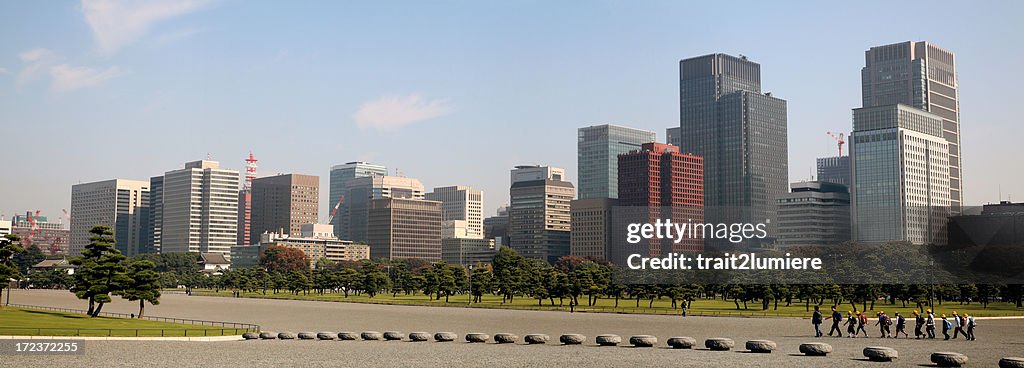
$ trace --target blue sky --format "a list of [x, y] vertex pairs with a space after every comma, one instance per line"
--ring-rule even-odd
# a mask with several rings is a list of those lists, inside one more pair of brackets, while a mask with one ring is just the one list
[[790, 181], [808, 178], [816, 157], [835, 154], [835, 144], [824, 132], [851, 130], [851, 109], [860, 105], [859, 81], [864, 51], [871, 46], [911, 40], [927, 40], [957, 53], [961, 98], [965, 199], [970, 205], [996, 201], [999, 193], [1024, 200], [1024, 172], [1013, 169], [1024, 127], [1016, 108], [1024, 98], [1019, 65], [1024, 56], [1021, 2], [834, 2], [730, 2], [727, 7], [714, 2], [548, 1], [482, 2], [131, 1], [0, 1], [0, 135], [3, 149], [0, 212], [9, 216], [38, 208], [55, 219], [69, 205], [71, 184], [114, 178], [145, 179], [210, 155], [225, 167], [240, 169], [250, 149], [260, 160], [260, 175], [293, 172], [321, 176], [322, 216], [326, 215], [329, 166], [355, 160], [371, 161], [420, 179], [426, 186], [469, 185], [484, 189], [487, 215], [508, 201], [508, 169], [517, 164], [537, 163], [565, 167], [574, 181], [576, 170], [575, 129], [608, 122], [652, 130], [663, 140], [665, 127], [678, 125], [678, 60], [714, 52], [746, 55], [762, 65], [763, 89], [788, 101]]

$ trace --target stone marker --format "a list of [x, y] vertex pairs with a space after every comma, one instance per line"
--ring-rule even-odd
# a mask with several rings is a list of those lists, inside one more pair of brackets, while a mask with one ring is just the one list
[[999, 368], [1024, 368], [1024, 357], [1005, 357], [999, 360]]
[[380, 332], [374, 331], [365, 331], [360, 334], [361, 339], [366, 340], [373, 341], [380, 340], [384, 337], [383, 336]]
[[799, 346], [799, 352], [809, 356], [825, 356], [833, 351], [832, 346], [826, 343], [811, 342], [813, 343], [804, 343]]
[[404, 339], [405, 338], [405, 334], [401, 332], [393, 331], [386, 331], [383, 335], [384, 339], [388, 341], [399, 341]]
[[312, 332], [299, 332], [297, 336], [298, 336], [299, 339], [306, 340], [312, 340], [316, 339], [316, 334]]
[[601, 346], [616, 346], [623, 341], [620, 336], [611, 334], [606, 334], [604, 335], [598, 335], [594, 340]]
[[886, 362], [891, 361], [898, 358], [898, 353], [895, 349], [887, 347], [866, 347], [863, 351], [863, 355], [872, 361], [881, 362]]
[[667, 340], [667, 344], [671, 347], [675, 349], [690, 349], [696, 345], [696, 340], [691, 337], [673, 337]]
[[250, 340], [257, 339], [260, 337], [259, 333], [253, 332], [246, 332], [242, 334], [242, 337], [246, 340]]
[[632, 346], [637, 347], [652, 347], [657, 344], [657, 339], [655, 336], [647, 335], [635, 335], [630, 337], [629, 341]]
[[518, 341], [519, 337], [518, 335], [507, 333], [499, 333], [494, 335], [494, 341], [499, 344], [503, 344], [514, 343]]
[[259, 333], [259, 337], [262, 339], [275, 339], [277, 338], [277, 334], [274, 332], [265, 332], [267, 331]]
[[470, 343], [484, 343], [491, 338], [488, 334], [481, 333], [469, 333], [465, 336], [465, 340]]
[[320, 340], [334, 340], [337, 338], [337, 334], [336, 334], [332, 332], [320, 332], [315, 336]]
[[454, 333], [450, 332], [439, 332], [434, 335], [434, 337], [435, 341], [440, 342], [450, 342], [454, 341], [457, 337], [458, 336]]
[[359, 339], [359, 335], [353, 332], [339, 332], [337, 335], [339, 340], [348, 341], [357, 340]]
[[417, 342], [428, 341], [430, 338], [430, 334], [426, 332], [413, 332], [409, 334], [410, 341]]
[[564, 334], [560, 336], [560, 342], [565, 345], [578, 345], [583, 343], [586, 339], [585, 335], [577, 334]]
[[716, 351], [727, 351], [732, 349], [735, 345], [734, 340], [727, 338], [711, 338], [705, 340], [705, 347], [711, 350]]
[[751, 340], [747, 341], [745, 345], [747, 350], [753, 353], [770, 353], [777, 348], [777, 344], [775, 342], [768, 340]]
[[527, 334], [524, 339], [526, 343], [531, 344], [543, 344], [547, 343], [550, 339], [549, 335], [543, 334]]
[[282, 332], [278, 334], [278, 339], [287, 340], [295, 339], [296, 337], [295, 333], [289, 332]]
[[936, 352], [931, 354], [930, 361], [941, 367], [960, 367], [965, 365], [969, 358], [964, 354], [953, 352]]

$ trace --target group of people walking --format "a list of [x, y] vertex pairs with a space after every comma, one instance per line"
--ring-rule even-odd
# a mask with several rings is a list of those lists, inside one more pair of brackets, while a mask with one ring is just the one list
[[[936, 323], [941, 323], [944, 340], [957, 339], [961, 334], [968, 341], [975, 341], [975, 329], [977, 325], [975, 318], [966, 313], [959, 315], [956, 310], [952, 312], [952, 319], [942, 313], [938, 321], [933, 311], [929, 309], [924, 315], [915, 310], [912, 312], [915, 325], [915, 339], [935, 339]], [[832, 320], [832, 326], [827, 335], [837, 337], [844, 337], [841, 325], [846, 324], [846, 337], [854, 338], [860, 336], [869, 337], [866, 326], [869, 322], [869, 318], [866, 314], [859, 311], [848, 311], [846, 317], [833, 306], [831, 316], [824, 317], [818, 306], [815, 305], [811, 320], [815, 330], [815, 338], [824, 336], [821, 326], [825, 320]], [[878, 311], [876, 315], [876, 321], [873, 326], [879, 327], [880, 338], [899, 338], [901, 334], [907, 339], [910, 335], [906, 332], [907, 318], [897, 312], [890, 317], [883, 311]], [[895, 334], [891, 331], [895, 324]], [[952, 329], [952, 338], [949, 334]]]

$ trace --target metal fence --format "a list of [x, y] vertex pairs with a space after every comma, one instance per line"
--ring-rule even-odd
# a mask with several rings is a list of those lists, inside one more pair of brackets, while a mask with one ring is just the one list
[[[255, 324], [233, 322], [213, 321], [190, 319], [153, 316], [144, 316], [140, 319], [162, 322], [197, 325], [202, 326], [220, 327], [224, 330], [239, 330], [243, 332], [256, 332], [260, 331], [260, 326]], [[56, 307], [14, 304], [8, 304], [8, 306], [19, 308], [28, 309], [45, 310], [68, 313], [85, 314], [88, 312], [82, 310]], [[136, 316], [130, 314], [109, 312], [100, 312], [101, 316], [121, 318], [132, 318]], [[109, 329], [99, 329], [102, 330], [111, 330]], [[90, 329], [81, 329], [85, 331]], [[201, 329], [192, 329], [196, 331]]]
[[0, 335], [24, 335], [45, 336], [103, 337], [197, 337], [238, 335], [246, 331], [230, 328], [198, 328], [194, 329], [180, 328], [63, 328], [6, 327], [0, 326]]

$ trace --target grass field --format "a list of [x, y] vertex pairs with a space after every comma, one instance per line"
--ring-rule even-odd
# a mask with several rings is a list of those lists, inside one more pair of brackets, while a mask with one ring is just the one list
[[154, 337], [209, 336], [240, 335], [244, 330], [239, 329], [194, 325], [125, 318], [99, 317], [93, 318], [80, 314], [9, 307], [2, 307], [0, 311], [0, 335], [33, 336], [137, 336]]
[[[485, 295], [480, 303], [469, 304], [467, 295], [451, 296], [446, 304], [445, 300], [430, 300], [426, 295], [403, 295], [379, 294], [373, 298], [362, 295], [351, 295], [346, 299], [343, 294], [320, 294], [297, 295], [286, 292], [273, 293], [269, 290], [266, 295], [259, 293], [243, 293], [242, 297], [297, 300], [369, 303], [374, 304], [411, 305], [508, 309], [543, 310], [570, 311], [567, 298], [561, 306], [556, 298], [554, 307], [545, 299], [540, 306], [535, 298], [517, 298], [511, 303], [502, 303], [501, 296]], [[750, 303], [746, 310], [740, 302], [740, 309], [731, 301], [701, 299], [693, 302], [691, 307], [688, 311], [688, 315], [719, 316], [781, 317], [809, 317], [810, 313], [805, 310], [805, 303], [794, 300], [793, 304], [787, 307], [784, 302], [780, 302], [777, 311], [772, 304], [768, 310], [762, 310], [759, 302]], [[680, 309], [671, 309], [671, 302], [668, 298], [654, 301], [653, 306], [648, 308], [649, 300], [641, 300], [638, 307], [635, 299], [620, 299], [616, 308], [614, 299], [599, 299], [594, 306], [577, 306], [574, 311], [581, 312], [628, 313], [649, 314], [681, 314]], [[1009, 303], [990, 303], [986, 309], [980, 304], [945, 303], [936, 307], [936, 316], [943, 313], [951, 314], [954, 310], [961, 314], [966, 313], [981, 317], [1024, 316], [1024, 309], [1019, 309]], [[874, 309], [869, 311], [869, 316], [874, 316], [874, 312], [883, 311], [892, 316], [894, 312], [899, 312], [909, 317], [914, 305], [903, 306], [899, 302], [895, 305], [876, 302]], [[202, 295], [231, 297], [231, 291], [194, 290], [192, 295]], [[853, 309], [848, 303], [838, 307], [844, 313]], [[822, 310], [828, 312], [830, 305], [822, 305]], [[581, 302], [585, 305], [586, 299], [581, 297]]]

